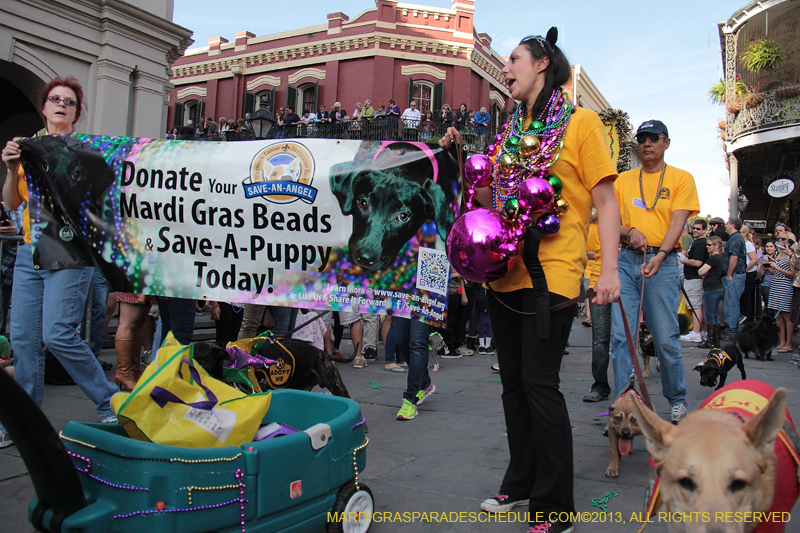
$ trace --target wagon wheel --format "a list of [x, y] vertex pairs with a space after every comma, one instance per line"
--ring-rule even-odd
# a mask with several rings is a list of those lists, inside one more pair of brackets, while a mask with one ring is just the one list
[[332, 512], [339, 515], [342, 520], [335, 520], [328, 523], [326, 529], [326, 533], [367, 533], [370, 529], [374, 507], [374, 499], [371, 491], [365, 484], [360, 484], [357, 490], [354, 483], [347, 483], [340, 488]]

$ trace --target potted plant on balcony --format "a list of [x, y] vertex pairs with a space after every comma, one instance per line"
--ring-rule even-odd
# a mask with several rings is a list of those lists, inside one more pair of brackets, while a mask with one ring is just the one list
[[727, 88], [726, 83], [722, 78], [718, 82], [712, 85], [707, 94], [708, 94], [712, 102], [720, 105], [725, 104], [728, 112], [732, 114], [738, 113], [742, 106], [742, 99], [749, 94], [746, 86], [741, 80], [738, 75], [734, 85], [734, 97], [729, 101], [727, 97]]
[[786, 87], [775, 90], [775, 97], [779, 99], [789, 99], [794, 97], [800, 95], [800, 85], [795, 86]]
[[762, 69], [771, 70], [781, 63], [785, 58], [783, 49], [778, 44], [771, 40], [767, 39], [757, 39], [749, 43], [741, 58], [747, 68], [752, 72], [756, 72]]

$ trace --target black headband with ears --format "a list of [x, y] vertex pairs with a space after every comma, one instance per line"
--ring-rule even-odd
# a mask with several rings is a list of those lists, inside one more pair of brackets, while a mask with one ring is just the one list
[[546, 40], [551, 46], [555, 46], [557, 41], [558, 35], [558, 29], [555, 27], [551, 27], [548, 31], [545, 38]]

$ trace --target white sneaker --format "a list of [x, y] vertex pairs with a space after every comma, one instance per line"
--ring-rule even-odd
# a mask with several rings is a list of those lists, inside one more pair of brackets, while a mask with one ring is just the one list
[[101, 420], [101, 424], [117, 424], [118, 422], [116, 416], [112, 415]]
[[681, 341], [690, 342], [701, 342], [702, 340], [702, 335], [699, 333], [692, 331], [685, 335], [682, 335], [680, 338]]
[[676, 425], [687, 415], [687, 408], [685, 403], [674, 405], [673, 404], [670, 408], [669, 418], [670, 422]]
[[10, 446], [14, 444], [9, 434], [2, 430], [0, 430], [0, 448], [5, 448]]

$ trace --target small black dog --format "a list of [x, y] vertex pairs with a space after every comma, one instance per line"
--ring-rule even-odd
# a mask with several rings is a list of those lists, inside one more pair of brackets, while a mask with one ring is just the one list
[[431, 157], [419, 147], [411, 143], [399, 142], [386, 145], [365, 142], [354, 161], [334, 165], [331, 169], [331, 189], [338, 201], [343, 215], [353, 215], [353, 229], [349, 242], [349, 253], [352, 263], [370, 271], [382, 270], [394, 264], [401, 249], [418, 231], [426, 220], [435, 220], [440, 238], [445, 239], [454, 220], [450, 202], [453, 198], [451, 180], [457, 173], [447, 153], [437, 147]]
[[708, 354], [705, 361], [697, 365], [694, 370], [700, 372], [700, 382], [701, 386], [712, 387], [716, 385], [716, 391], [724, 386], [729, 371], [735, 366], [737, 366], [741, 374], [743, 380], [747, 379], [742, 356], [738, 348], [734, 344], [729, 344], [721, 348], [713, 348]]
[[748, 354], [754, 351], [756, 359], [772, 361], [771, 353], [773, 349], [777, 347], [779, 343], [779, 336], [780, 330], [773, 316], [766, 312], [758, 321], [749, 321], [742, 325], [736, 338], [736, 343], [739, 349], [743, 354], [745, 358], [749, 358]]
[[[281, 340], [284, 349], [276, 343], [266, 342], [257, 350], [257, 354], [277, 362], [264, 369], [256, 369], [255, 375], [262, 390], [270, 390], [288, 388], [309, 391], [317, 384], [337, 396], [350, 398], [349, 392], [343, 382], [340, 373], [328, 355], [305, 341]], [[193, 345], [193, 357], [213, 378], [224, 381], [223, 370], [224, 363], [229, 357], [227, 351], [213, 342], [198, 342]], [[347, 358], [336, 361], [348, 362]]]

